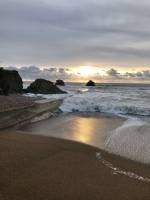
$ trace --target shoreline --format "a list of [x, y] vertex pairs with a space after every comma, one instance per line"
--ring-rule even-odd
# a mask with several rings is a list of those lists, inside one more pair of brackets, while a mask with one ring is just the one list
[[[15, 200], [39, 200], [43, 199], [62, 200], [85, 200], [110, 200], [149, 200], [150, 196], [150, 165], [142, 163], [107, 152], [95, 146], [67, 139], [43, 135], [37, 135], [18, 129], [15, 127], [2, 130], [0, 130], [0, 199]], [[43, 100], [39, 100], [37, 105], [29, 110], [36, 116], [34, 121], [37, 121], [41, 118], [42, 114], [51, 111], [60, 105], [61, 102]], [[46, 132], [46, 126], [44, 125], [45, 129], [41, 126], [42, 122], [40, 122], [41, 130], [42, 132]], [[88, 125], [92, 128], [92, 123]], [[58, 128], [55, 133], [59, 132]], [[50, 126], [48, 121], [48, 126]]]
[[[80, 142], [94, 146], [107, 151], [114, 154], [119, 155], [126, 158], [131, 160], [135, 160], [142, 163], [150, 164], [149, 155], [149, 149], [148, 151], [149, 143], [149, 138], [148, 134], [150, 129], [143, 121], [135, 118], [125, 118], [118, 116], [110, 116], [98, 113], [65, 113], [53, 117], [34, 124], [30, 124], [26, 126], [23, 126], [17, 130], [19, 130], [23, 132], [27, 132], [29, 134], [33, 134], [38, 135], [53, 136], [57, 138], [62, 138]], [[142, 142], [145, 141], [145, 143]]]
[[150, 170], [148, 165], [129, 160], [106, 152], [97, 148], [77, 142], [61, 139], [37, 135], [21, 134], [15, 130], [6, 130], [4, 131], [0, 131], [0, 185], [0, 197], [9, 200], [36, 200], [45, 199], [74, 200], [79, 199], [98, 200], [100, 199], [105, 200], [111, 199], [120, 200], [148, 200], [150, 197], [150, 184], [141, 182], [119, 174], [113, 174], [113, 171], [102, 164], [96, 157], [96, 152], [101, 152], [104, 158], [115, 166], [128, 171], [132, 171], [145, 177], [150, 177]]

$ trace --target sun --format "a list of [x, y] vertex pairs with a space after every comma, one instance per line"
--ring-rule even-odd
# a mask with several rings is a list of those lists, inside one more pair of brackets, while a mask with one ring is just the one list
[[92, 66], [81, 66], [78, 71], [78, 73], [84, 76], [88, 76], [94, 74], [95, 72], [95, 71]]

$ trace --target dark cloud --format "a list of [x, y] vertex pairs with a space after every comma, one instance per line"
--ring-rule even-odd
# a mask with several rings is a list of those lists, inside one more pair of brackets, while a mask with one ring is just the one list
[[117, 78], [121, 75], [120, 74], [116, 69], [111, 68], [111, 69], [107, 71], [108, 76], [111, 76]]
[[67, 73], [68, 71], [68, 69], [66, 68], [56, 68], [50, 67], [47, 69], [48, 68], [42, 69], [40, 69], [40, 68], [36, 66], [22, 67], [18, 68], [14, 66], [9, 66], [11, 67], [7, 67], [7, 69], [12, 70], [17, 70], [21, 76], [24, 80], [33, 80], [38, 78], [42, 78], [54, 81], [57, 79], [71, 80], [72, 76]]
[[0, 0], [0, 51], [1, 59], [6, 61], [4, 64], [24, 64], [28, 65], [33, 63], [37, 65], [42, 64], [53, 65], [80, 65], [83, 63], [90, 62], [94, 64], [106, 64], [128, 66], [132, 64], [137, 66], [149, 64], [150, 62], [150, 23], [149, 25], [150, 14], [149, 10], [150, 4], [147, 0], [137, 2], [136, 0], [121, 0], [99, 0], [57, 0], [53, 1], [45, 0], [28, 0], [24, 1], [16, 0]]
[[111, 69], [107, 71], [107, 73], [109, 77], [110, 78], [114, 79], [115, 77], [115, 80], [122, 80], [137, 81], [150, 81], [150, 71], [148, 70], [140, 71], [136, 72], [132, 72], [120, 73], [115, 69], [111, 68]]

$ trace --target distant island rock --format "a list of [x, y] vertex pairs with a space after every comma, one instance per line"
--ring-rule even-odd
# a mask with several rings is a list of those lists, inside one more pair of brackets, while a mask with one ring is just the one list
[[62, 80], [56, 80], [55, 86], [56, 85], [65, 86], [65, 82]]
[[67, 92], [63, 91], [57, 87], [57, 86], [53, 84], [53, 82], [43, 79], [37, 79], [32, 83], [31, 83], [29, 87], [26, 90], [27, 93], [42, 94], [62, 94]]
[[7, 95], [11, 93], [21, 93], [23, 88], [23, 84], [22, 79], [19, 74], [16, 70], [7, 70], [3, 68], [0, 68], [0, 94], [3, 95]]
[[91, 80], [89, 80], [86, 84], [86, 86], [95, 86], [95, 82], [94, 82]]

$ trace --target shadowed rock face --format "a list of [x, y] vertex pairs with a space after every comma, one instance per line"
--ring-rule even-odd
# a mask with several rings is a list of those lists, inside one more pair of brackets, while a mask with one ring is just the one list
[[91, 80], [89, 80], [86, 84], [86, 86], [95, 86], [95, 82], [94, 82]]
[[4, 68], [0, 68], [0, 94], [3, 94], [8, 95], [10, 93], [21, 93], [23, 88], [23, 83], [21, 78], [18, 72], [14, 70], [13, 71], [2, 69]]
[[64, 86], [65, 84], [63, 80], [56, 80], [56, 81], [55, 85], [59, 85]]
[[47, 80], [43, 79], [37, 79], [32, 83], [31, 83], [29, 87], [26, 90], [26, 92], [31, 93], [39, 94], [37, 93], [44, 94], [60, 94], [67, 93], [61, 90], [51, 82]]

